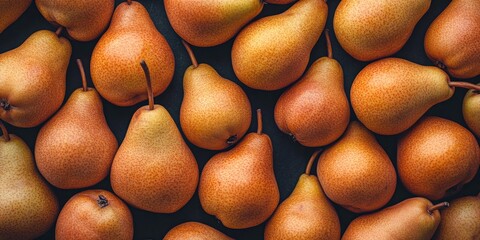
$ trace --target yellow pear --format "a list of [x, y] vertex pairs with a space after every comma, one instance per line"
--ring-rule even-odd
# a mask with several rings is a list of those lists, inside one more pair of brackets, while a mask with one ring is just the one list
[[466, 123], [472, 132], [478, 137], [480, 137], [480, 91], [471, 89], [473, 90], [468, 91], [464, 98], [462, 110], [464, 119]]

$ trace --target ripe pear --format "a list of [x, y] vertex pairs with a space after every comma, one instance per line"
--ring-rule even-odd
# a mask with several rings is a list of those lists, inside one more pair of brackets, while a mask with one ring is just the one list
[[274, 113], [275, 121], [282, 132], [289, 134], [297, 141], [304, 146], [313, 147], [323, 146], [331, 143], [340, 137], [347, 127], [350, 119], [350, 110], [349, 103], [344, 88], [343, 70], [341, 66], [332, 56], [331, 44], [328, 34], [326, 30], [328, 53], [328, 57], [323, 57], [314, 62], [304, 76], [290, 88], [281, 95], [276, 104]]
[[456, 78], [471, 78], [480, 74], [480, 33], [479, 29], [480, 23], [480, 1], [462, 0], [453, 0], [448, 6], [432, 23], [426, 33], [425, 38], [425, 50], [429, 58], [438, 66], [442, 68]]
[[19, 18], [27, 9], [30, 5], [32, 1], [33, 0], [4, 0], [0, 1], [0, 33], [1, 33], [9, 26]]
[[175, 66], [173, 53], [167, 41], [157, 29], [144, 6], [139, 2], [129, 0], [118, 5], [113, 15], [110, 26], [100, 39], [93, 51], [91, 61], [91, 74], [92, 80], [97, 90], [103, 98], [112, 103], [119, 106], [131, 106], [147, 99], [148, 97], [144, 89], [144, 78], [142, 70], [138, 66], [138, 62], [143, 59], [148, 62], [152, 70], [151, 75], [153, 95], [157, 96], [165, 90], [172, 80]]
[[477, 137], [480, 137], [480, 91], [476, 91], [472, 89], [472, 90], [468, 91], [464, 98], [463, 103], [463, 116], [466, 123], [472, 132], [476, 134]]
[[316, 151], [309, 160], [305, 173], [301, 175], [293, 192], [285, 201], [281, 203], [266, 226], [264, 234], [264, 239], [322, 239], [329, 240], [340, 239], [340, 222], [337, 213], [325, 195], [318, 181], [317, 177], [310, 175], [310, 170], [314, 162], [320, 151]]
[[245, 136], [242, 141], [229, 151], [219, 153], [214, 156], [208, 161], [203, 170], [200, 180], [198, 193], [202, 207], [208, 214], [215, 215], [226, 227], [234, 229], [242, 229], [252, 227], [260, 224], [265, 221], [271, 216], [278, 204], [279, 200], [279, 191], [274, 173], [273, 164], [273, 152], [271, 140], [268, 135], [262, 132], [262, 120], [260, 110], [257, 110], [258, 118], [258, 128], [256, 133], [250, 133]]
[[224, 234], [217, 230], [209, 226], [202, 223], [196, 222], [187, 222], [179, 225], [171, 229], [162, 240], [183, 240], [187, 239], [192, 240], [233, 240], [233, 239]]
[[394, 54], [402, 48], [410, 37], [417, 23], [430, 7], [431, 0], [406, 0], [400, 1], [378, 0], [342, 0], [336, 9], [333, 21], [334, 30], [338, 41], [344, 50], [357, 60], [364, 61], [370, 61], [388, 56]]
[[450, 202], [450, 207], [441, 211], [442, 219], [433, 239], [438, 240], [465, 239], [480, 239], [480, 195], [476, 196], [468, 196], [456, 199]]
[[65, 204], [58, 217], [55, 232], [55, 240], [83, 239], [87, 240], [106, 239], [131, 240], [134, 232], [132, 215], [129, 209], [125, 203], [111, 192], [104, 190], [86, 190], [75, 195]]
[[240, 31], [240, 29], [260, 13], [264, 5], [261, 0], [245, 0], [241, 1], [235, 0], [216, 0], [202, 1], [180, 0], [165, 0], [164, 3], [166, 13], [170, 23], [177, 34], [186, 41], [193, 45], [201, 47], [209, 47], [221, 44], [227, 41]]
[[103, 1], [93, 0], [68, 1], [62, 0], [35, 0], [35, 4], [40, 12], [46, 19], [48, 21], [57, 26], [63, 26], [71, 37], [76, 40], [83, 41], [90, 41], [100, 36], [107, 27], [109, 23], [113, 13], [115, 2], [114, 0], [101, 0]]
[[418, 196], [426, 197], [431, 200], [437, 200], [449, 196], [458, 192], [464, 184], [469, 182], [473, 179], [479, 168], [480, 160], [480, 148], [473, 134], [461, 125], [449, 120], [437, 117], [424, 117], [398, 141], [397, 152], [397, 168], [399, 176], [407, 190]]
[[54, 222], [57, 216], [59, 207], [55, 196], [48, 186], [37, 171], [35, 167], [33, 156], [28, 146], [22, 139], [15, 135], [9, 134], [0, 120], [0, 128], [3, 134], [2, 138], [0, 138], [0, 208], [0, 239], [34, 239], [40, 236], [48, 230]]
[[353, 121], [349, 125], [345, 133], [341, 138], [322, 153], [319, 159], [317, 167], [317, 174], [322, 187], [329, 199], [350, 211], [357, 213], [369, 212], [381, 208], [390, 200], [394, 193], [396, 186], [396, 174], [392, 163], [387, 154], [376, 140], [373, 134], [369, 131], [359, 122]]
[[59, 36], [60, 30], [56, 33], [46, 30], [41, 30], [34, 33], [19, 47], [4, 53], [0, 54], [0, 98], [0, 119], [13, 125], [19, 127], [33, 127], [38, 125], [45, 121], [59, 109], [65, 97], [66, 85], [66, 74], [72, 49], [68, 40]]
[[300, 78], [304, 72], [309, 61], [310, 52], [318, 40], [324, 28], [326, 22], [328, 9], [327, 4], [322, 0], [301, 0], [296, 3], [286, 11], [280, 14], [262, 18], [250, 24], [243, 29], [235, 39], [232, 49], [232, 63], [234, 71], [239, 80], [251, 88], [263, 90], [277, 90], [287, 86]]
[[263, 0], [266, 2], [264, 3], [275, 4], [289, 4], [294, 2], [295, 1], [297, 0]]
[[158, 213], [171, 213], [175, 212], [185, 205], [192, 197], [196, 189], [199, 176], [198, 166], [195, 157], [184, 141], [174, 121], [166, 109], [162, 106], [154, 104], [149, 71], [146, 63], [142, 60], [142, 68], [144, 69], [147, 81], [147, 88], [149, 99], [149, 105], [139, 108], [133, 116], [124, 139], [114, 158], [110, 176], [112, 188], [117, 195], [133, 206], [148, 211]]
[[428, 199], [416, 197], [417, 198], [411, 198], [377, 212], [361, 216], [353, 220], [347, 228], [341, 240], [360, 240], [383, 239], [410, 240], [422, 240], [431, 239], [441, 220], [439, 209], [448, 207], [448, 203], [444, 202], [434, 205]]
[[244, 136], [249, 127], [251, 120], [251, 109], [249, 100], [243, 89], [233, 82], [220, 76], [210, 65], [204, 64], [198, 64], [192, 51], [188, 45], [184, 43], [190, 55], [193, 65], [187, 68], [185, 72], [183, 81], [184, 95], [180, 111], [180, 121], [182, 129], [187, 139], [194, 144], [199, 147], [211, 150], [219, 150], [224, 149], [235, 143]]
[[101, 99], [96, 90], [92, 88], [88, 88], [83, 67], [80, 60], [77, 60], [82, 77], [83, 88], [78, 89], [74, 91], [66, 103], [40, 130], [36, 140], [35, 151], [36, 164], [41, 174], [53, 185], [59, 188], [66, 189], [74, 189], [88, 187], [98, 183], [108, 175], [114, 157], [118, 146], [117, 140], [107, 124], [103, 111], [103, 107]]

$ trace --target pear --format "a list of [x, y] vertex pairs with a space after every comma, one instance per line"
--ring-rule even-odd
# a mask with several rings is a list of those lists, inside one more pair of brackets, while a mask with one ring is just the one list
[[275, 121], [282, 132], [289, 134], [297, 141], [304, 146], [313, 147], [323, 146], [331, 143], [340, 137], [347, 127], [350, 119], [350, 110], [349, 103], [344, 88], [343, 70], [341, 66], [332, 56], [332, 52], [328, 29], [325, 33], [327, 39], [328, 57], [323, 57], [314, 62], [304, 76], [290, 88], [281, 95], [276, 104], [274, 113]]
[[215, 229], [207, 225], [197, 222], [185, 222], [171, 229], [162, 240], [182, 240], [186, 239], [193, 240], [231, 240], [233, 239]]
[[441, 211], [442, 219], [433, 239], [438, 240], [465, 239], [480, 239], [480, 195], [475, 196], [468, 196], [456, 199], [450, 202], [450, 207]]
[[322, 0], [300, 0], [283, 13], [276, 15], [264, 17], [248, 25], [239, 33], [234, 42], [232, 49], [232, 63], [234, 71], [239, 80], [251, 88], [263, 90], [277, 90], [287, 86], [300, 78], [304, 72], [309, 61], [310, 52], [318, 40], [324, 28], [326, 22], [328, 9], [327, 4]]
[[480, 137], [480, 91], [476, 91], [472, 89], [468, 91], [464, 98], [463, 103], [462, 112], [463, 110], [463, 116], [466, 123], [472, 132], [476, 134], [477, 137]]
[[0, 54], [0, 98], [0, 119], [13, 125], [19, 127], [33, 127], [38, 125], [45, 121], [59, 109], [65, 97], [66, 85], [66, 74], [72, 49], [68, 40], [59, 36], [61, 28], [56, 33], [46, 30], [41, 30], [34, 33], [19, 47], [4, 53]]
[[357, 60], [364, 61], [370, 61], [388, 56], [394, 54], [402, 48], [410, 37], [413, 31], [415, 26], [430, 7], [431, 0], [406, 0], [400, 1], [378, 0], [342, 0], [336, 9], [333, 21], [334, 30], [338, 41], [344, 50]]
[[174, 55], [167, 41], [156, 28], [144, 6], [139, 2], [129, 0], [118, 5], [113, 15], [110, 26], [100, 39], [94, 49], [92, 54], [91, 63], [91, 74], [92, 80], [97, 90], [103, 98], [112, 103], [119, 106], [131, 106], [147, 99], [148, 97], [144, 89], [144, 78], [142, 70], [136, 66], [143, 59], [148, 62], [152, 70], [151, 75], [153, 95], [157, 96], [165, 90], [172, 80], [174, 72]]
[[251, 109], [249, 100], [243, 89], [233, 82], [220, 76], [210, 65], [204, 64], [198, 64], [192, 51], [188, 45], [184, 42], [193, 64], [185, 71], [183, 83], [184, 95], [180, 111], [180, 121], [182, 129], [187, 139], [194, 144], [199, 147], [211, 150], [219, 150], [224, 149], [235, 143], [244, 136], [249, 127], [251, 120]]
[[301, 175], [293, 192], [285, 201], [281, 203], [266, 226], [264, 234], [264, 239], [322, 239], [329, 240], [340, 239], [340, 222], [337, 213], [325, 195], [318, 181], [317, 177], [310, 175], [310, 170], [314, 161], [320, 152], [316, 150], [309, 161], [305, 173]]
[[2, 16], [0, 19], [0, 33], [1, 33], [9, 26], [19, 18], [27, 9], [30, 5], [32, 1], [33, 0], [3, 0], [1, 1], [0, 2], [0, 16]]
[[262, 121], [260, 108], [257, 110], [258, 124], [258, 128], [256, 133], [250, 133], [245, 136], [242, 141], [229, 151], [219, 153], [214, 156], [208, 161], [203, 170], [200, 180], [198, 192], [202, 207], [208, 214], [215, 215], [226, 227], [234, 229], [242, 229], [256, 226], [267, 220], [271, 216], [278, 204], [279, 200], [279, 191], [274, 173], [273, 164], [273, 152], [271, 140], [268, 135], [262, 132]]
[[76, 194], [68, 200], [59, 214], [55, 231], [55, 240], [84, 239], [89, 239], [93, 240], [98, 239], [108, 239], [129, 240], [133, 239], [133, 223], [132, 214], [125, 203], [111, 192], [104, 190], [87, 190]]
[[347, 228], [341, 240], [348, 240], [352, 239], [359, 240], [382, 239], [411, 240], [422, 240], [431, 239], [441, 220], [439, 209], [448, 207], [449, 203], [445, 202], [434, 205], [428, 200], [424, 198], [417, 197], [411, 198], [377, 212], [361, 216], [353, 220]]
[[396, 174], [392, 163], [387, 154], [376, 140], [373, 134], [358, 122], [352, 121], [343, 136], [336, 142], [324, 151], [320, 156], [317, 167], [317, 174], [323, 190], [330, 200], [353, 212], [358, 213], [369, 212], [381, 208], [390, 200], [394, 193], [396, 186]]
[[3, 136], [0, 140], [0, 239], [34, 239], [40, 236], [48, 230], [53, 224], [57, 216], [59, 207], [55, 196], [48, 186], [37, 171], [35, 167], [33, 156], [26, 143], [19, 137], [15, 135], [10, 135], [0, 120], [0, 126]]
[[88, 187], [98, 183], [108, 175], [114, 157], [118, 146], [117, 140], [107, 124], [103, 111], [103, 107], [101, 99], [95, 89], [87, 87], [87, 82], [81, 61], [77, 60], [82, 79], [83, 87], [74, 91], [66, 103], [40, 130], [36, 140], [35, 151], [36, 164], [41, 174], [53, 185], [59, 188], [66, 189], [72, 189]]
[[471, 78], [480, 74], [480, 46], [479, 42], [480, 36], [480, 32], [478, 29], [480, 25], [480, 1], [462, 0], [453, 0], [448, 6], [433, 22], [428, 29], [425, 35], [425, 40], [424, 44], [427, 55], [436, 65], [444, 69], [455, 78]]
[[172, 213], [180, 209], [192, 198], [197, 186], [199, 175], [198, 165], [193, 154], [184, 141], [174, 121], [166, 109], [159, 105], [154, 105], [153, 94], [151, 86], [150, 74], [146, 63], [142, 60], [141, 64], [147, 80], [147, 90], [149, 98], [149, 105], [139, 108], [133, 116], [122, 144], [118, 150], [113, 161], [110, 178], [112, 187], [115, 193], [124, 200], [135, 207], [148, 211], [158, 213]]
[[109, 23], [113, 13], [115, 2], [114, 0], [101, 0], [103, 1], [93, 0], [68, 1], [62, 0], [35, 0], [35, 4], [40, 12], [46, 19], [48, 21], [55, 25], [63, 26], [71, 37], [76, 40], [83, 41], [90, 41], [100, 36], [107, 27]]
[[297, 0], [265, 0], [266, 3], [273, 4], [289, 4]]
[[437, 200], [457, 193], [462, 187], [466, 183], [470, 182], [475, 176], [479, 168], [480, 160], [480, 148], [473, 134], [461, 125], [449, 120], [437, 117], [425, 117], [418, 122], [414, 127], [404, 134], [398, 142], [397, 151], [397, 168], [399, 176], [407, 190], [418, 196], [426, 197], [431, 200]]
[[227, 41], [240, 31], [240, 29], [260, 13], [264, 5], [261, 0], [245, 0], [241, 1], [235, 0], [216, 0], [202, 1], [180, 0], [165, 0], [164, 3], [166, 13], [170, 23], [177, 34], [186, 41], [193, 45], [201, 47], [209, 47], [221, 44]]

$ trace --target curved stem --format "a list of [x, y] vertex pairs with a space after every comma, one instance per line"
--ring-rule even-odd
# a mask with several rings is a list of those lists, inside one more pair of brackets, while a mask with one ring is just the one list
[[109, 205], [109, 203], [107, 199], [104, 195], [98, 195], [98, 197], [97, 202], [101, 209], [102, 208], [103, 208]]
[[132, 1], [133, 0], [127, 0], [127, 4], [130, 5], [131, 5]]
[[257, 109], [257, 134], [262, 134], [263, 129], [263, 125], [262, 116], [261, 109]]
[[186, 49], [187, 52], [191, 60], [192, 64], [196, 69], [198, 67], [198, 63], [192, 50], [189, 44], [183, 40], [182, 39], [182, 43]]
[[81, 59], [77, 59], [76, 61], [81, 75], [82, 81], [82, 85], [83, 91], [88, 91], [87, 82], [85, 73], [83, 65]]
[[154, 100], [152, 88], [151, 83], [151, 79], [149, 70], [147, 65], [145, 61], [143, 59], [140, 63], [145, 75], [147, 84], [147, 90], [149, 106], [149, 110], [153, 110], [154, 108]]
[[317, 157], [322, 151], [323, 150], [318, 150], [314, 152], [310, 158], [306, 168], [305, 174], [308, 175], [310, 175], [310, 172], [313, 165], [314, 161]]
[[64, 26], [60, 26], [56, 31], [55, 33], [59, 38], [60, 36], [60, 35], [64, 28], [62, 27]]
[[10, 141], [10, 137], [8, 132], [2, 121], [0, 121], [0, 128], [2, 132], [3, 136], [3, 137], [7, 142]]
[[427, 209], [427, 211], [431, 216], [433, 213], [433, 211], [439, 210], [444, 208], [449, 207], [449, 203], [447, 202], [444, 202], [434, 205], [431, 207]]
[[451, 81], [448, 83], [450, 87], [457, 87], [469, 89], [473, 89], [477, 91], [480, 91], [480, 85], [472, 84], [474, 83], [464, 82]]
[[325, 35], [326, 39], [327, 47], [328, 58], [333, 58], [333, 53], [332, 49], [330, 36], [329, 31], [329, 29], [325, 29]]

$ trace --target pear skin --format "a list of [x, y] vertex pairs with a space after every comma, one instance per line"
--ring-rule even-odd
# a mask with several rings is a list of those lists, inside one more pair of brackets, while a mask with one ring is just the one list
[[294, 2], [297, 0], [265, 0], [266, 3], [273, 4], [289, 4]]
[[246, 0], [242, 1], [234, 0], [216, 0], [202, 1], [180, 0], [165, 0], [164, 3], [166, 13], [170, 23], [177, 34], [183, 39], [194, 46], [205, 47], [209, 47], [221, 44], [227, 41], [240, 31], [240, 29], [260, 13], [263, 8], [264, 3], [260, 0]]
[[71, 54], [71, 46], [68, 40], [59, 36], [55, 33], [47, 30], [41, 30], [34, 33], [19, 47], [4, 53], [0, 54], [0, 98], [0, 119], [13, 125], [19, 127], [33, 127], [38, 125], [45, 121], [59, 109], [64, 100], [66, 88], [66, 74]]
[[226, 227], [234, 229], [242, 229], [256, 226], [267, 220], [271, 216], [278, 204], [279, 200], [279, 191], [274, 173], [273, 164], [273, 152], [271, 140], [268, 135], [262, 132], [261, 110], [257, 110], [258, 118], [258, 131], [255, 133], [250, 133], [245, 136], [242, 141], [229, 151], [218, 153], [209, 160], [203, 169], [198, 190], [200, 200], [202, 207], [208, 214], [215, 215]]
[[398, 142], [397, 151], [397, 169], [399, 176], [407, 190], [415, 195], [425, 197], [431, 200], [437, 200], [454, 194], [461, 190], [462, 186], [472, 180], [479, 169], [480, 159], [480, 148], [473, 134], [461, 125], [449, 120], [437, 117], [425, 117], [418, 122], [414, 127], [404, 134]]
[[162, 240], [182, 240], [186, 239], [193, 240], [233, 240], [233, 239], [224, 234], [217, 230], [209, 226], [202, 223], [196, 222], [187, 222], [179, 225], [171, 229]]
[[480, 239], [480, 195], [476, 196], [468, 196], [456, 199], [450, 202], [450, 206], [440, 212], [442, 216], [440, 223], [433, 239], [436, 240], [467, 239]]
[[296, 3], [286, 11], [280, 14], [262, 18], [248, 25], [239, 33], [234, 42], [232, 49], [232, 63], [234, 71], [239, 80], [251, 88], [262, 90], [277, 90], [287, 86], [300, 78], [304, 72], [309, 61], [310, 52], [318, 40], [324, 28], [326, 22], [328, 9], [327, 4], [322, 0], [301, 0]]
[[289, 134], [297, 141], [304, 146], [313, 147], [324, 146], [331, 143], [340, 137], [347, 127], [350, 119], [350, 110], [349, 103], [344, 88], [343, 70], [341, 66], [332, 56], [331, 46], [329, 37], [327, 37], [329, 57], [323, 57], [314, 62], [304, 76], [290, 88], [283, 93], [276, 103], [274, 115], [275, 121], [282, 132]]
[[462, 110], [464, 119], [467, 125], [477, 137], [480, 137], [480, 91], [477, 91], [472, 89], [468, 91], [464, 98]]
[[345, 133], [341, 138], [322, 153], [319, 159], [317, 167], [317, 174], [322, 187], [329, 199], [350, 211], [357, 213], [370, 212], [378, 209], [384, 206], [390, 200], [394, 193], [396, 186], [396, 174], [392, 163], [387, 154], [376, 140], [373, 134], [359, 122], [353, 121], [349, 125]]
[[445, 69], [451, 75], [456, 78], [471, 78], [480, 74], [480, 32], [478, 29], [480, 25], [480, 2], [467, 0], [453, 0], [443, 12], [435, 19], [426, 32], [424, 45], [427, 56], [438, 66]]
[[400, 1], [378, 0], [342, 0], [336, 9], [333, 21], [334, 30], [338, 41], [344, 50], [357, 60], [364, 61], [370, 61], [392, 55], [401, 49], [410, 37], [416, 25], [429, 8], [432, 0], [406, 0]]
[[17, 20], [27, 9], [30, 5], [32, 1], [33, 0], [4, 0], [0, 1], [0, 16], [2, 16], [0, 19], [0, 34], [9, 26]]
[[419, 65], [409, 61], [397, 58], [386, 58], [372, 63], [361, 70], [354, 80], [351, 89], [350, 98], [352, 106], [357, 117], [367, 128], [376, 133], [384, 135], [394, 135], [403, 132], [413, 125], [424, 113], [434, 105], [450, 98], [454, 92], [454, 88], [449, 85], [450, 79], [446, 73], [437, 67]]
[[46, 179], [49, 182], [56, 187], [64, 189], [75, 189], [89, 187], [103, 180], [109, 173], [113, 159], [118, 147], [118, 143], [113, 133], [107, 124], [103, 110], [103, 105], [100, 97], [94, 88], [87, 88], [85, 74], [81, 62], [77, 59], [82, 77], [83, 88], [75, 90], [66, 103], [40, 130], [36, 140], [35, 151], [36, 164], [40, 172]]
[[288, 198], [280, 204], [274, 214], [265, 227], [264, 239], [270, 239], [274, 240], [285, 239], [320, 239], [331, 240], [340, 239], [340, 222], [337, 213], [325, 195], [316, 176], [310, 175], [310, 170], [314, 162], [320, 151], [316, 151], [309, 160], [305, 174], [301, 175], [294, 190]]
[[59, 209], [57, 199], [51, 190], [37, 171], [35, 167], [33, 156], [28, 146], [22, 139], [15, 135], [9, 134], [0, 120], [0, 125], [3, 135], [0, 139], [0, 235], [0, 239], [35, 239], [45, 233], [55, 222]]
[[168, 43], [161, 33], [157, 30], [149, 14], [143, 5], [136, 1], [130, 1], [119, 4], [115, 10], [109, 27], [99, 40], [93, 51], [91, 61], [91, 74], [92, 80], [97, 90], [103, 98], [112, 103], [119, 106], [131, 106], [149, 98], [144, 89], [144, 76], [142, 70], [138, 67], [138, 63], [143, 59], [150, 64], [151, 71], [152, 89], [155, 97], [165, 91], [172, 80], [175, 66], [173, 53]]

